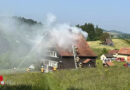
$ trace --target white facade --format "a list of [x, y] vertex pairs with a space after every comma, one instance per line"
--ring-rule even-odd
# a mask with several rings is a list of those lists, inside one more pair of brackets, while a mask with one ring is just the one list
[[108, 61], [112, 62], [110, 61], [114, 59], [112, 58], [107, 58], [103, 53], [103, 56], [102, 54], [100, 58], [102, 61], [102, 63], [104, 63]]
[[105, 55], [103, 55], [105, 54], [101, 55], [100, 59], [103, 60], [107, 59]]
[[107, 59], [105, 55], [103, 55], [105, 54], [101, 55], [100, 59], [102, 60], [102, 63], [105, 63], [106, 58]]
[[57, 54], [57, 52], [55, 51], [48, 50], [48, 55], [51, 57], [58, 57]]
[[55, 67], [57, 68], [58, 66], [58, 62], [56, 61], [48, 60], [44, 60], [43, 62], [44, 66], [48, 66]]

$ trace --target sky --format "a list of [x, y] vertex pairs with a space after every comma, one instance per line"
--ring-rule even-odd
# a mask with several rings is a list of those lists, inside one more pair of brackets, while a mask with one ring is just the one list
[[100, 27], [107, 30], [116, 30], [127, 33], [130, 33], [130, 0], [0, 0], [0, 16], [21, 16], [27, 18], [31, 18], [40, 22], [44, 22], [45, 18], [48, 13], [52, 13], [53, 14], [57, 17], [58, 21], [59, 22], [63, 23], [65, 22], [70, 24], [73, 25], [88, 23], [92, 23], [99, 26]]

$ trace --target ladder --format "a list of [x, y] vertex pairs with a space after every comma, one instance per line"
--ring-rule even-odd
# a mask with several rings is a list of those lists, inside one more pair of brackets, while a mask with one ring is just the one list
[[74, 58], [75, 68], [77, 69], [78, 68], [77, 63], [77, 58], [78, 56], [77, 55], [76, 46], [72, 45], [72, 47]]

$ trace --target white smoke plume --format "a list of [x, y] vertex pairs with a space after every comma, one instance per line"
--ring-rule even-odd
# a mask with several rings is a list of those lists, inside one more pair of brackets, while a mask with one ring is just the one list
[[71, 26], [71, 25], [65, 23], [61, 24], [60, 22], [60, 24], [56, 22], [56, 18], [53, 14], [49, 14], [47, 17], [47, 23], [50, 23], [48, 24], [47, 25], [45, 29], [47, 31], [49, 31], [49, 33], [51, 36], [51, 41], [57, 43], [55, 44], [59, 44], [57, 45], [64, 49], [70, 48], [69, 47], [73, 45], [75, 42], [75, 38], [76, 38], [75, 34], [82, 34], [86, 39], [87, 37], [87, 33], [83, 31], [79, 28], [75, 26]]
[[[3, 52], [0, 51], [0, 58], [4, 56], [1, 56], [6, 53], [9, 57], [8, 60], [4, 59], [2, 59], [9, 63], [9, 65], [13, 65], [10, 67], [15, 67], [22, 66], [26, 62], [37, 61], [44, 53], [45, 50], [46, 52], [47, 47], [53, 47], [55, 43], [59, 46], [64, 49], [70, 49], [70, 48], [75, 42], [75, 38], [76, 38], [75, 34], [82, 34], [86, 39], [87, 37], [87, 33], [83, 31], [79, 28], [75, 26], [70, 25], [65, 23], [61, 24], [56, 22], [56, 18], [53, 14], [49, 14], [48, 13], [46, 22], [42, 25], [32, 25], [30, 26], [20, 22], [17, 20], [13, 18], [0, 19], [0, 35], [2, 35], [6, 40], [6, 42], [0, 39], [1, 42], [4, 48], [7, 48], [7, 50], [3, 50]], [[36, 58], [32, 58], [35, 56], [36, 56]], [[48, 40], [48, 36], [49, 34], [49, 38]], [[1, 46], [0, 48], [1, 50]]]

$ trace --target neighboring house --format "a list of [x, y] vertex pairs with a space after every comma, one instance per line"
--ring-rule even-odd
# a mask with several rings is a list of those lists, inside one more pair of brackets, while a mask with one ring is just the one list
[[113, 60], [114, 56], [111, 54], [105, 54], [101, 55], [100, 59], [101, 59], [104, 64], [105, 62]]
[[46, 65], [53, 67], [57, 67], [59, 69], [70, 69], [80, 67], [95, 67], [96, 65], [96, 60], [97, 56], [96, 55], [90, 48], [88, 44], [83, 36], [78, 34], [77, 36], [76, 34], [76, 44], [70, 47], [70, 49], [64, 49], [56, 44], [55, 43], [54, 47], [48, 48], [47, 55], [46, 53], [46, 57], [45, 59], [45, 55], [43, 59], [43, 64]]
[[116, 58], [118, 54], [119, 50], [117, 49], [113, 49], [115, 50], [110, 50], [108, 53], [112, 55]]
[[117, 58], [118, 59], [124, 59], [125, 61], [129, 61], [129, 59], [128, 59], [130, 56], [130, 48], [121, 48], [118, 53]]
[[130, 63], [130, 56], [127, 57], [127, 62]]

